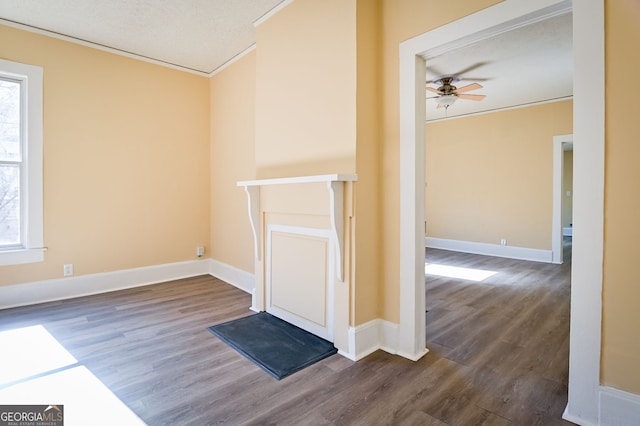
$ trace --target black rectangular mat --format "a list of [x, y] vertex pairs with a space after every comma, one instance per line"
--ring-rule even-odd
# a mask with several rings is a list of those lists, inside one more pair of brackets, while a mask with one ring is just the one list
[[209, 327], [208, 330], [215, 335], [279, 380], [331, 355], [335, 354], [337, 350], [332, 343], [265, 312], [252, 315]]

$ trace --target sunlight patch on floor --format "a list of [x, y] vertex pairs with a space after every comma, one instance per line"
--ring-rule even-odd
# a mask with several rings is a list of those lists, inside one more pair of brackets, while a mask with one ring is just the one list
[[3, 405], [38, 405], [51, 404], [64, 405], [64, 426], [83, 425], [141, 425], [145, 424], [96, 377], [85, 366], [78, 364], [77, 360], [42, 326], [36, 326], [0, 332], [0, 389], [0, 400]]
[[0, 371], [0, 388], [11, 383], [77, 363], [76, 359], [61, 345], [47, 331], [42, 325], [33, 326], [0, 332], [0, 363], [3, 367]]
[[468, 280], [477, 282], [482, 281], [496, 274], [497, 271], [482, 270], [478, 269], [459, 267], [429, 263], [425, 263], [425, 274], [453, 278]]

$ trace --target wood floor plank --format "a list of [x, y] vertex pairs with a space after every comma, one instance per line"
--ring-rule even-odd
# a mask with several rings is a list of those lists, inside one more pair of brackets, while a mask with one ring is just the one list
[[426, 276], [427, 344], [431, 352], [417, 362], [379, 351], [355, 363], [337, 354], [282, 380], [276, 380], [206, 330], [208, 326], [249, 315], [251, 296], [217, 279], [205, 276], [69, 300], [0, 311], [0, 331], [40, 324], [148, 425], [201, 425], [218, 424], [241, 425], [478, 425], [567, 425], [561, 418], [567, 399], [570, 298], [570, 263], [555, 265], [427, 249], [427, 262], [496, 272], [493, 276], [478, 282], [431, 275]]

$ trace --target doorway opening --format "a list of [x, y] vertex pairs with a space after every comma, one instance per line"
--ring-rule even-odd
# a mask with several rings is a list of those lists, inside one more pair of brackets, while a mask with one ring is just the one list
[[424, 226], [425, 126], [424, 77], [426, 68], [425, 57], [434, 56], [437, 50], [446, 51], [478, 39], [569, 10], [573, 11], [574, 68], [582, 71], [574, 75], [574, 134], [577, 142], [574, 152], [573, 256], [572, 269], [569, 399], [564, 417], [569, 420], [597, 421], [600, 366], [601, 311], [604, 186], [604, 2], [599, 0], [572, 3], [564, 0], [539, 2], [511, 0], [496, 5], [404, 42], [400, 46], [400, 319], [398, 353], [412, 359], [420, 358], [427, 352], [425, 339]]
[[573, 232], [573, 145], [573, 134], [554, 136], [553, 141], [553, 209], [552, 232], [552, 243], [553, 263], [559, 264], [564, 262], [564, 250], [566, 237], [572, 238]]

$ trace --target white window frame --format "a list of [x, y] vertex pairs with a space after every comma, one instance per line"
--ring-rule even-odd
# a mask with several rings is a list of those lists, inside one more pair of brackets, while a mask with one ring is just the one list
[[0, 76], [22, 81], [21, 100], [21, 117], [23, 152], [23, 172], [21, 182], [21, 229], [24, 234], [19, 248], [0, 249], [0, 266], [44, 261], [43, 224], [43, 69], [39, 67], [0, 59]]

